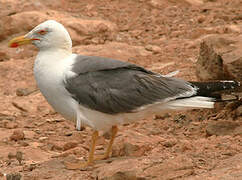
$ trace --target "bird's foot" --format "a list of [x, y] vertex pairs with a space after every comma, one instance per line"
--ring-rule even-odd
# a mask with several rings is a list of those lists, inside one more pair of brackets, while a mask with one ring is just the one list
[[77, 169], [81, 170], [85, 169], [89, 166], [93, 165], [93, 163], [91, 162], [86, 161], [84, 162], [73, 163], [71, 162], [64, 162], [64, 164], [66, 168], [66, 169], [73, 170], [77, 170]]

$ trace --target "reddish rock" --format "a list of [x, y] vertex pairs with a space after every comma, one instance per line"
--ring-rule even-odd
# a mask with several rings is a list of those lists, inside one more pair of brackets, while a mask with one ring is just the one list
[[21, 130], [14, 130], [12, 135], [10, 136], [10, 140], [18, 141], [19, 140], [23, 140], [25, 136], [24, 132]]
[[48, 144], [48, 148], [53, 151], [62, 151], [63, 149], [63, 142], [49, 142]]
[[79, 44], [90, 44], [93, 38], [97, 38], [97, 43], [103, 42], [108, 39], [112, 39], [113, 34], [117, 28], [115, 24], [106, 20], [100, 19], [92, 19], [76, 18], [72, 16], [63, 14], [57, 11], [52, 10], [48, 12], [32, 11], [28, 11], [17, 13], [11, 16], [3, 17], [5, 18], [0, 18], [0, 27], [3, 27], [0, 30], [0, 39], [7, 39], [10, 35], [20, 33], [24, 34], [31, 30], [34, 27], [44, 21], [50, 19], [54, 19], [64, 24], [64, 25], [70, 33], [74, 45]]
[[172, 147], [177, 144], [177, 140], [175, 139], [171, 139], [167, 140], [164, 142], [163, 143], [164, 146], [168, 148]]
[[88, 44], [94, 43], [95, 44], [102, 44], [107, 40], [112, 40], [112, 39], [117, 28], [115, 24], [111, 22], [105, 20], [99, 19], [91, 19], [71, 18], [68, 20], [66, 19], [63, 23], [66, 27], [70, 33], [72, 38], [73, 44], [73, 45]]
[[242, 79], [242, 59], [241, 55], [242, 51], [242, 36], [232, 37], [225, 35], [213, 35], [203, 39], [200, 48], [200, 52], [196, 66], [196, 74], [199, 79], [204, 81], [211, 80], [231, 79], [235, 79], [241, 81]]
[[76, 142], [68, 142], [64, 144], [63, 149], [64, 151], [77, 147], [78, 143]]

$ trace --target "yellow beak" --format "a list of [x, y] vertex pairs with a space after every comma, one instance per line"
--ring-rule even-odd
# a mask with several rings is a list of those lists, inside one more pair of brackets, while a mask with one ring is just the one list
[[26, 38], [23, 36], [18, 36], [20, 37], [13, 38], [13, 39], [9, 41], [8, 46], [8, 47], [15, 48], [22, 45], [26, 44], [30, 44], [32, 41], [32, 39]]

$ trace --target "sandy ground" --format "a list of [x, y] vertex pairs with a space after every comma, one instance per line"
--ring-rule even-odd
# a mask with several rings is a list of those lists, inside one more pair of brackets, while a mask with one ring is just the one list
[[[160, 116], [154, 116], [129, 125], [119, 127], [119, 132], [115, 141], [111, 159], [100, 161], [85, 170], [66, 170], [62, 162], [81, 160], [86, 158], [92, 131], [89, 127], [82, 131], [76, 131], [73, 123], [65, 120], [48, 105], [37, 88], [33, 76], [32, 70], [35, 56], [37, 52], [33, 46], [27, 46], [16, 50], [7, 48], [7, 41], [15, 36], [24, 34], [41, 22], [48, 19], [55, 19], [63, 23], [67, 28], [73, 40], [73, 51], [82, 54], [110, 57], [138, 64], [151, 70], [165, 74], [179, 70], [178, 77], [188, 80], [196, 80], [195, 69], [200, 43], [204, 38], [211, 34], [238, 36], [242, 33], [242, 0], [236, 0], [122, 0], [124, 1], [112, 0], [67, 1], [61, 0], [39, 1], [28, 1], [0, 0], [0, 7], [0, 130], [0, 179], [5, 179], [4, 174], [19, 173], [24, 180], [54, 179], [59, 180], [106, 179], [110, 180], [127, 179], [154, 179], [161, 180], [182, 179], [237, 180], [242, 179], [242, 128], [241, 106], [231, 107], [226, 103], [217, 104], [214, 110], [194, 110], [178, 112], [167, 112]], [[104, 153], [104, 148], [108, 141], [108, 134], [99, 138], [96, 154]]]

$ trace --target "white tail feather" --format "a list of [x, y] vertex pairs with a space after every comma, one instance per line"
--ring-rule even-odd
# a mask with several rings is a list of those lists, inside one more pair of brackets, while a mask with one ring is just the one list
[[182, 99], [178, 99], [173, 101], [168, 102], [166, 105], [167, 108], [172, 109], [187, 109], [204, 108], [214, 108], [214, 105], [213, 98], [199, 96], [195, 96], [195, 97], [186, 98]]

